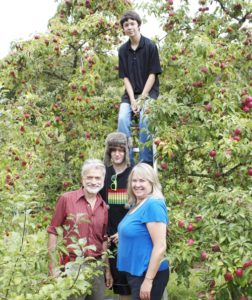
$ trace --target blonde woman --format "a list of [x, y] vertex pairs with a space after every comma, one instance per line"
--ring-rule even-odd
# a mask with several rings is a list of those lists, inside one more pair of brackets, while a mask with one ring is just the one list
[[164, 198], [158, 178], [153, 168], [147, 164], [143, 163], [138, 163], [132, 170], [129, 176], [128, 183], [129, 202], [131, 209], [118, 226], [119, 240], [117, 266], [120, 271], [126, 272], [127, 277], [131, 290], [133, 300], [157, 300], [161, 299], [169, 279], [169, 262], [163, 258], [166, 250], [166, 235], [168, 220], [168, 214]]

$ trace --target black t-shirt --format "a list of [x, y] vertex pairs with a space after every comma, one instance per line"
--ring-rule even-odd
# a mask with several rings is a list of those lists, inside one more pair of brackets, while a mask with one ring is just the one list
[[100, 193], [104, 201], [109, 205], [108, 216], [108, 235], [111, 236], [117, 232], [117, 228], [119, 223], [128, 211], [125, 207], [128, 201], [127, 184], [128, 177], [132, 169], [133, 168], [129, 167], [123, 172], [117, 175], [117, 189], [115, 190], [112, 189], [111, 186], [112, 181], [111, 180], [112, 175], [116, 174], [113, 166], [111, 166], [106, 168], [106, 174], [105, 179], [104, 186]]
[[[143, 90], [149, 75], [154, 74], [158, 75], [162, 72], [160, 64], [159, 56], [157, 46], [149, 39], [141, 35], [141, 37], [138, 48], [135, 50], [132, 49], [130, 39], [119, 48], [119, 77], [122, 78], [128, 77], [134, 91], [135, 97], [141, 94]], [[159, 83], [158, 76], [156, 76], [156, 79], [149, 93], [149, 96], [154, 99], [157, 99], [159, 92]], [[122, 98], [122, 102], [130, 103], [129, 97], [126, 90]]]

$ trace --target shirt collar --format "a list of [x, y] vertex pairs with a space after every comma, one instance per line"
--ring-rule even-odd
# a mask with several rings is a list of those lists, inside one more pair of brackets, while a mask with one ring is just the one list
[[[145, 43], [144, 39], [145, 38], [141, 35], [138, 47], [137, 48], [135, 51], [136, 51], [141, 48], [143, 48]], [[130, 38], [127, 43], [127, 47], [129, 51], [130, 49], [132, 51]]]
[[[77, 192], [76, 201], [76, 202], [82, 199], [85, 201], [86, 201], [86, 199], [84, 194], [84, 190], [85, 189], [81, 188], [80, 189], [75, 192]], [[97, 199], [100, 206], [102, 204], [104, 207], [104, 203], [105, 203], [102, 198], [100, 194], [98, 193], [96, 197], [96, 201]]]

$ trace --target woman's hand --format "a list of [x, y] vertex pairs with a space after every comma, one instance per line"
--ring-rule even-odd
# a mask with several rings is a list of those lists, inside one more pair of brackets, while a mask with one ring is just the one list
[[141, 286], [140, 291], [140, 299], [143, 300], [150, 300], [151, 291], [153, 282], [153, 280], [146, 278], [145, 278]]

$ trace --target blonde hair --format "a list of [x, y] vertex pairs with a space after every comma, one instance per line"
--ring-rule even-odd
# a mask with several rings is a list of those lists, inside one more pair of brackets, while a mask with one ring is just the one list
[[149, 165], [145, 163], [137, 163], [139, 164], [135, 165], [130, 174], [128, 178], [128, 195], [129, 197], [128, 202], [130, 206], [136, 204], [137, 200], [132, 188], [132, 178], [134, 174], [138, 175], [141, 178], [146, 180], [150, 183], [152, 187], [152, 191], [150, 195], [148, 196], [154, 196], [155, 198], [162, 199], [164, 200], [164, 196], [162, 192], [161, 184], [160, 183], [157, 175], [153, 168]]

